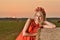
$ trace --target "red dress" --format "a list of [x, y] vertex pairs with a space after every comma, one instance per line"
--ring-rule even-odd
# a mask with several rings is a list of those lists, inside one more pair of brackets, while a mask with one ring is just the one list
[[[34, 20], [32, 19], [30, 24], [29, 27], [26, 32], [28, 33], [32, 33], [30, 34], [35, 33], [36, 33], [37, 29], [39, 28], [39, 24], [36, 24]], [[37, 38], [34, 36], [23, 36], [23, 30], [18, 36], [16, 39], [17, 40], [35, 40]]]

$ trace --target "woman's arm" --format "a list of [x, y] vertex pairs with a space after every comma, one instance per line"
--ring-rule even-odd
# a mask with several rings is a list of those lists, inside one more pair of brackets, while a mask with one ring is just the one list
[[31, 21], [31, 19], [28, 19], [26, 22], [26, 23], [23, 29], [23, 36], [35, 36], [37, 34], [35, 33], [36, 34], [31, 34], [26, 32], [28, 28]]
[[46, 21], [43, 23], [46, 25], [43, 25], [43, 28], [55, 28], [56, 26], [56, 25], [50, 22]]

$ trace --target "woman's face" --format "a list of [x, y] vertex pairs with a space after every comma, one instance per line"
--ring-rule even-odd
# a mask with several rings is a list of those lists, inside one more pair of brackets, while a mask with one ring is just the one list
[[35, 21], [42, 22], [43, 20], [43, 16], [42, 12], [38, 12], [36, 13], [34, 19], [35, 17]]

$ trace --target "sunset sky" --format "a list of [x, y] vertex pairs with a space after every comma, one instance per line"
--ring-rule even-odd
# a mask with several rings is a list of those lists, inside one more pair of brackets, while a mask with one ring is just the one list
[[60, 18], [60, 0], [0, 0], [0, 18], [3, 17], [20, 17], [18, 18], [25, 17], [30, 18], [34, 16], [35, 11], [34, 11], [36, 7], [40, 6], [44, 8], [46, 12], [46, 16], [47, 15], [46, 17], [58, 17]]

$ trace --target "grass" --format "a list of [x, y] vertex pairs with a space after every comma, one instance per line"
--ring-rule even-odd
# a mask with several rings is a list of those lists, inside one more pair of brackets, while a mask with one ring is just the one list
[[[0, 20], [0, 40], [15, 40], [18, 35], [22, 30], [26, 21], [20, 20], [18, 22], [14, 20]], [[59, 27], [60, 25], [60, 23], [57, 23], [56, 20], [49, 20], [54, 23]]]
[[25, 21], [18, 21], [20, 22], [14, 21], [4, 20], [0, 20], [0, 40], [15, 40], [18, 35], [22, 29], [25, 23]]

